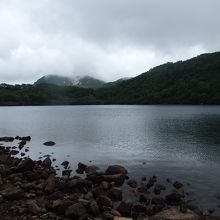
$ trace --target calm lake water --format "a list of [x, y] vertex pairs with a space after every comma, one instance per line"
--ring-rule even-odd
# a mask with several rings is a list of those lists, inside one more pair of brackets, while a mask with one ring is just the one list
[[[57, 159], [56, 164], [59, 164], [65, 160], [70, 161], [71, 168], [75, 170], [78, 162], [90, 163], [104, 168], [109, 164], [121, 164], [127, 167], [129, 171], [129, 175], [139, 179], [143, 176], [157, 175], [160, 182], [168, 185], [165, 178], [170, 178], [181, 181], [186, 185], [185, 190], [190, 194], [189, 199], [196, 199], [195, 203], [200, 205], [201, 208], [215, 208], [216, 212], [220, 214], [220, 209], [217, 207], [220, 203], [216, 196], [220, 195], [220, 106], [46, 106], [42, 107], [0, 107], [0, 136], [24, 136], [29, 135], [33, 138], [28, 145], [30, 149], [29, 155], [34, 159], [38, 159], [39, 153], [46, 154], [50, 154]], [[56, 145], [52, 147], [43, 146], [42, 143], [49, 140], [55, 141]]]

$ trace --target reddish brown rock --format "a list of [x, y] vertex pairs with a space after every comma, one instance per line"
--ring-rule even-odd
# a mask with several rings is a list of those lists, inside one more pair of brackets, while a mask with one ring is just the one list
[[54, 174], [51, 174], [47, 180], [46, 183], [45, 191], [50, 193], [54, 192], [56, 185], [56, 180]]

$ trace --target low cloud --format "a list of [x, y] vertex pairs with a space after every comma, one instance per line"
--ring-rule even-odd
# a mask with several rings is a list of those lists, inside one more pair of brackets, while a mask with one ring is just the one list
[[0, 0], [0, 81], [8, 83], [32, 83], [44, 74], [56, 74], [69, 76], [80, 75], [90, 75], [108, 81], [114, 80], [121, 77], [130, 77], [135, 76], [155, 66], [165, 62], [189, 58], [205, 52], [212, 52], [220, 49], [220, 16], [219, 12], [220, 4], [219, 0], [188, 0], [182, 1], [170, 0], [166, 1], [162, 0], [140, 0], [136, 1], [130, 0], [86, 0], [80, 1], [72, 0]]

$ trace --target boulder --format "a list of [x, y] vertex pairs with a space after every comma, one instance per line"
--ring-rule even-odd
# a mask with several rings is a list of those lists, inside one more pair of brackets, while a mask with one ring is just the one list
[[26, 143], [26, 140], [23, 140], [21, 141], [17, 144], [22, 145], [24, 145], [22, 146], [26, 145], [27, 141]]
[[156, 184], [153, 191], [154, 191], [154, 194], [158, 195], [162, 192], [161, 191], [166, 189], [166, 187], [165, 186], [160, 184]]
[[25, 171], [23, 174], [24, 177], [29, 181], [34, 181], [39, 179], [39, 177], [40, 177], [38, 172], [34, 171]]
[[85, 169], [85, 173], [88, 174], [93, 174], [97, 172], [98, 167], [94, 166], [87, 166]]
[[74, 204], [68, 207], [65, 212], [65, 216], [68, 217], [77, 218], [81, 217], [87, 213], [86, 210], [86, 209], [81, 203], [78, 203]]
[[80, 168], [76, 169], [76, 173], [81, 174], [85, 173], [84, 172], [84, 170], [82, 169], [78, 169]]
[[67, 185], [70, 191], [75, 191], [73, 192], [77, 191], [84, 192], [84, 189], [88, 190], [87, 191], [92, 189], [92, 182], [88, 180], [79, 178], [80, 179], [73, 179], [67, 184], [69, 185]]
[[147, 189], [149, 189], [154, 186], [154, 185], [157, 180], [158, 179], [154, 176], [150, 178], [147, 184]]
[[96, 201], [97, 201], [97, 203], [100, 209], [103, 210], [103, 207], [111, 207], [112, 206], [112, 202], [110, 198], [106, 196], [102, 195], [103, 196], [99, 196]]
[[193, 212], [189, 210], [188, 209], [186, 213], [182, 213], [176, 208], [171, 208], [167, 210], [165, 210], [155, 215], [152, 219], [153, 220], [197, 220], [201, 219], [201, 216], [199, 216]]
[[72, 171], [73, 170], [63, 170], [62, 172], [62, 176], [70, 176]]
[[145, 195], [141, 194], [139, 197], [139, 201], [140, 203], [144, 203], [144, 204], [148, 205], [150, 201]]
[[15, 139], [23, 141], [31, 141], [31, 137], [30, 136], [26, 136], [22, 137], [16, 136]]
[[13, 142], [14, 141], [14, 137], [0, 137], [0, 141], [3, 142]]
[[177, 181], [176, 180], [173, 184], [173, 186], [177, 189], [179, 189], [183, 187], [183, 184]]
[[49, 141], [42, 143], [47, 146], [54, 146], [56, 143], [52, 141]]
[[11, 173], [10, 169], [7, 165], [3, 164], [0, 164], [0, 174], [3, 178], [4, 177]]
[[147, 179], [147, 178], [143, 176], [141, 179], [142, 181], [146, 181]]
[[9, 200], [10, 201], [23, 199], [24, 196], [24, 192], [19, 188], [8, 188], [8, 189], [2, 192], [0, 192], [1, 196], [2, 195], [5, 200]]
[[110, 189], [109, 193], [109, 197], [114, 201], [121, 201], [122, 199], [122, 189], [118, 188], [119, 187], [114, 187]]
[[131, 179], [126, 183], [132, 188], [136, 188], [138, 184], [137, 183], [135, 179]]
[[113, 209], [111, 209], [111, 214], [114, 216], [120, 217], [121, 215], [117, 210]]
[[43, 160], [42, 164], [46, 167], [51, 167], [52, 162], [50, 158], [51, 157], [47, 157]]
[[83, 163], [79, 162], [78, 165], [78, 169], [85, 171], [85, 170], [87, 167], [87, 165]]
[[56, 180], [54, 174], [51, 174], [48, 178], [46, 182], [46, 184], [45, 191], [50, 193], [54, 192], [56, 185]]
[[99, 215], [100, 213], [99, 207], [96, 201], [92, 201], [90, 204], [89, 208], [89, 212], [95, 217]]
[[110, 184], [106, 181], [102, 181], [100, 185], [104, 190], [108, 190], [110, 188]]
[[68, 161], [64, 161], [61, 163], [62, 167], [63, 165], [66, 170], [69, 164], [69, 162]]
[[99, 185], [97, 185], [93, 187], [92, 192], [94, 198], [96, 198], [103, 195], [106, 195], [106, 191]]
[[24, 145], [21, 144], [20, 143], [18, 147], [20, 151], [21, 150], [24, 148]]
[[159, 205], [163, 207], [164, 205], [165, 207], [165, 200], [161, 197], [153, 197], [151, 201], [152, 204], [155, 205]]
[[46, 213], [46, 210], [45, 209], [40, 207], [34, 200], [30, 205], [29, 203], [29, 211], [34, 215], [40, 216], [41, 215]]
[[126, 175], [128, 172], [125, 167], [118, 165], [112, 165], [110, 166], [109, 166], [105, 172], [107, 174], [111, 175], [118, 174], [122, 174]]
[[60, 199], [56, 199], [58, 200], [54, 200], [52, 203], [52, 208], [55, 209], [56, 209], [63, 205], [63, 201]]
[[74, 203], [68, 199], [66, 199], [62, 201], [62, 203], [58, 208], [57, 206], [56, 213], [59, 215], [65, 215], [65, 212], [67, 209], [69, 207]]
[[3, 185], [3, 180], [1, 174], [0, 175], [0, 186]]
[[92, 174], [87, 174], [87, 175], [86, 179], [91, 181], [95, 184], [100, 184], [103, 180], [103, 174], [105, 174], [101, 172], [97, 172]]
[[12, 155], [16, 155], [20, 152], [17, 150], [11, 150], [10, 153]]
[[114, 220], [134, 220], [132, 218], [120, 217], [116, 216], [115, 215]]
[[138, 205], [134, 205], [132, 208], [132, 211], [138, 213], [145, 213], [146, 211], [146, 206], [142, 204], [136, 204]]
[[105, 220], [113, 220], [114, 216], [110, 213], [106, 211], [106, 213], [105, 211], [102, 215], [102, 219]]
[[165, 198], [165, 200], [168, 205], [179, 205], [181, 203], [183, 196], [180, 194], [176, 192], [172, 192], [174, 193], [168, 194]]
[[102, 175], [102, 179], [105, 181], [109, 182], [110, 183], [114, 182], [115, 184], [115, 186], [122, 186], [124, 183], [126, 176], [123, 174], [114, 174], [112, 175]]
[[27, 158], [23, 160], [18, 164], [18, 165], [16, 169], [16, 170], [20, 172], [31, 171], [34, 169], [35, 165], [34, 161], [32, 159], [28, 158]]
[[121, 215], [126, 216], [130, 216], [131, 214], [131, 210], [133, 205], [131, 204], [133, 203], [122, 201], [116, 209]]

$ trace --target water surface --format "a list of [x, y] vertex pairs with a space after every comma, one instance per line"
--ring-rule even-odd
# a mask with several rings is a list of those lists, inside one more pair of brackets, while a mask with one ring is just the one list
[[[91, 163], [105, 168], [108, 164], [121, 164], [127, 167], [131, 176], [135, 176], [138, 180], [143, 176], [157, 175], [161, 183], [166, 183], [166, 177], [181, 181], [186, 185], [186, 189], [189, 193], [191, 198], [196, 198], [196, 202], [203, 208], [215, 208], [218, 213], [220, 213], [216, 206], [220, 204], [220, 200], [215, 199], [216, 195], [220, 195], [220, 106], [47, 106], [41, 107], [0, 107], [0, 136], [24, 136], [29, 135], [33, 138], [28, 145], [30, 149], [29, 155], [36, 160], [40, 156], [39, 151], [43, 154], [50, 154], [57, 159], [56, 164], [60, 164], [63, 160], [69, 160], [71, 164], [71, 168], [75, 169], [78, 162]], [[54, 140], [57, 144], [53, 147], [46, 147], [41, 144], [48, 140]]]

